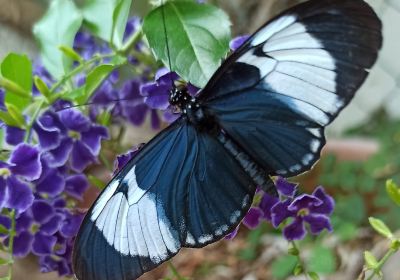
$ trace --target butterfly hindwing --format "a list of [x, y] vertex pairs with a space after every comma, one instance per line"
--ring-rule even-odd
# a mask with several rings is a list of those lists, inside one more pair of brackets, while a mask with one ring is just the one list
[[272, 175], [277, 174], [287, 176], [296, 175], [309, 169], [319, 158], [321, 150], [325, 143], [324, 127], [329, 124], [348, 103], [367, 76], [369, 68], [373, 65], [382, 42], [380, 21], [372, 9], [362, 0], [312, 0], [295, 7], [278, 16], [256, 32], [235, 52], [224, 63], [200, 94], [200, 99], [209, 112], [226, 131], [257, 162]]
[[183, 247], [201, 247], [220, 239], [235, 227], [249, 208], [256, 188], [251, 180], [219, 142], [208, 134], [199, 132], [184, 120], [180, 119], [164, 131], [142, 149], [110, 183], [101, 194], [86, 216], [75, 244], [74, 257], [74, 269], [78, 279], [92, 280], [119, 279], [135, 279], [145, 272], [152, 269], [173, 256]]

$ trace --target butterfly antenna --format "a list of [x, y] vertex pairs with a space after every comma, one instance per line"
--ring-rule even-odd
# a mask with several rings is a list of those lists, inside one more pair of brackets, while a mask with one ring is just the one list
[[[165, 17], [164, 4], [164, 0], [161, 0], [161, 9], [163, 24], [164, 33], [165, 37], [167, 52], [168, 60], [170, 71], [172, 71], [172, 67], [170, 55], [170, 51], [169, 47], [167, 31]], [[172, 88], [175, 88], [175, 85], [173, 80], [171, 76], [171, 84]]]
[[[97, 105], [101, 105], [106, 106], [111, 104], [101, 104], [97, 102], [86, 102], [88, 103], [81, 104], [71, 105], [61, 108], [57, 110], [54, 111], [57, 112], [58, 112], [66, 110], [83, 106]], [[110, 100], [107, 102], [112, 103], [117, 103], [121, 101], [134, 101], [134, 99], [126, 98], [124, 99], [120, 99]]]

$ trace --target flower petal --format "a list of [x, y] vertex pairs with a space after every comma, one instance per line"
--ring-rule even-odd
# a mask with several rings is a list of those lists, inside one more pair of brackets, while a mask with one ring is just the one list
[[46, 175], [47, 176], [42, 177], [38, 183], [36, 185], [36, 191], [42, 194], [47, 194], [51, 196], [52, 197], [54, 197], [60, 194], [64, 189], [65, 185], [65, 181], [64, 176], [61, 175], [57, 169], [50, 169]]
[[8, 199], [8, 194], [6, 180], [2, 177], [0, 175], [0, 210], [1, 210]]
[[17, 145], [23, 142], [23, 141], [25, 134], [25, 130], [23, 130], [17, 127], [7, 126], [6, 124], [5, 129], [5, 139], [8, 145]]
[[46, 160], [50, 167], [57, 167], [64, 166], [69, 158], [73, 145], [73, 141], [71, 138], [67, 137], [62, 140], [61, 139], [61, 144], [56, 148], [50, 151], [45, 154]]
[[20, 214], [19, 214], [16, 220], [16, 231], [19, 233], [24, 231], [28, 231], [31, 226], [33, 222], [32, 213], [31, 215], [30, 211], [26, 211]]
[[107, 128], [103, 126], [97, 125], [93, 125], [86, 131], [81, 133], [81, 141], [87, 145], [93, 156], [97, 156], [99, 154], [101, 146], [101, 140], [103, 139], [107, 139], [109, 138], [109, 134]]
[[288, 240], [300, 240], [304, 238], [306, 234], [306, 232], [305, 227], [303, 221], [300, 217], [297, 217], [292, 223], [285, 227], [283, 231], [284, 237]]
[[166, 123], [171, 123], [178, 119], [180, 116], [180, 114], [178, 113], [174, 113], [169, 110], [165, 110], [167, 111], [164, 111], [162, 117], [163, 121], [168, 122]]
[[56, 214], [47, 222], [40, 227], [40, 231], [45, 234], [48, 235], [54, 235], [60, 228], [63, 221], [64, 216], [60, 214]]
[[66, 218], [64, 221], [60, 230], [60, 233], [65, 237], [70, 238], [75, 236], [78, 232], [78, 231], [83, 219], [83, 215], [77, 214], [78, 215], [73, 215], [69, 213], [66, 214]]
[[39, 151], [38, 149], [32, 146], [25, 144], [19, 144], [11, 154], [10, 161], [13, 165], [10, 169], [14, 175], [19, 175], [23, 177], [28, 180], [34, 180], [39, 178], [42, 171], [42, 168], [40, 160]]
[[52, 112], [48, 111], [41, 115], [35, 123], [33, 127], [38, 137], [40, 146], [45, 151], [53, 149], [60, 145], [61, 138], [61, 134], [66, 132], [65, 127], [61, 123], [58, 115]]
[[312, 234], [317, 235], [321, 233], [324, 229], [326, 229], [331, 232], [333, 230], [332, 227], [329, 217], [328, 217], [324, 215], [309, 215], [304, 217], [304, 221], [308, 223], [309, 223], [311, 232]]
[[46, 201], [42, 200], [35, 200], [35, 201], [32, 205], [32, 214], [35, 221], [41, 224], [48, 222], [54, 215], [55, 211], [52, 205]]
[[335, 202], [333, 198], [325, 192], [324, 187], [320, 186], [313, 192], [313, 196], [317, 197], [318, 198], [323, 202], [321, 205], [317, 206], [313, 206], [311, 207], [311, 211], [312, 213], [316, 213], [328, 215], [332, 214], [335, 206]]
[[242, 35], [244, 36], [239, 36], [230, 41], [230, 42], [229, 46], [231, 50], [235, 51], [236, 50], [241, 46], [242, 46], [245, 41], [251, 36], [247, 35]]
[[125, 103], [123, 107], [123, 114], [128, 121], [134, 125], [138, 126], [144, 123], [146, 115], [146, 114], [149, 109], [147, 105], [143, 103], [136, 105], [130, 105], [129, 103]]
[[270, 195], [266, 193], [264, 193], [261, 201], [259, 205], [259, 207], [263, 212], [263, 218], [267, 220], [267, 221], [271, 221], [272, 219], [272, 208], [279, 202], [279, 198]]
[[18, 210], [20, 212], [24, 212], [32, 205], [34, 198], [31, 188], [26, 184], [21, 181], [15, 176], [11, 176], [7, 179], [8, 199], [5, 205], [6, 207]]
[[126, 153], [121, 155], [118, 155], [116, 160], [114, 162], [114, 174], [115, 174], [123, 168], [139, 151], [144, 145], [145, 144], [140, 144], [136, 146], [135, 146], [130, 150]]
[[82, 172], [88, 165], [96, 161], [96, 156], [95, 158], [89, 149], [83, 142], [79, 141], [75, 141], [73, 145], [73, 147], [71, 155], [71, 167], [74, 171], [78, 172]]
[[236, 236], [239, 230], [240, 226], [240, 223], [233, 231], [224, 237], [224, 239], [229, 240], [233, 240]]
[[90, 128], [90, 120], [78, 110], [74, 109], [69, 109], [67, 110], [63, 110], [58, 113], [60, 117], [61, 121], [68, 129], [79, 132], [86, 131]]
[[271, 217], [272, 225], [276, 228], [285, 220], [289, 217], [294, 217], [295, 215], [296, 214], [288, 210], [288, 206], [289, 206], [291, 202], [289, 199], [285, 200], [286, 201], [276, 203], [272, 208], [271, 211]]
[[253, 229], [257, 227], [260, 224], [261, 220], [262, 215], [263, 217], [263, 212], [260, 208], [252, 207], [248, 212], [244, 218], [242, 223], [250, 229]]
[[277, 187], [279, 193], [286, 196], [293, 198], [296, 194], [297, 190], [297, 186], [298, 184], [291, 183], [287, 181], [287, 180], [280, 176], [278, 176], [275, 182], [275, 186]]
[[15, 236], [13, 246], [13, 255], [20, 258], [25, 257], [30, 253], [32, 247], [33, 239], [34, 239], [32, 235], [28, 232], [24, 231]]
[[89, 187], [89, 183], [85, 175], [81, 174], [76, 174], [78, 175], [72, 175], [68, 177], [67, 177], [66, 181], [65, 192], [71, 196], [79, 200], [81, 200], [84, 193], [87, 189]]
[[323, 202], [318, 198], [314, 196], [306, 194], [304, 194], [295, 198], [288, 208], [291, 211], [296, 212], [296, 213], [302, 209], [311, 209], [311, 207], [316, 206], [320, 206]]
[[48, 255], [52, 253], [53, 248], [56, 243], [57, 239], [53, 236], [49, 236], [41, 232], [37, 232], [34, 237], [34, 240], [32, 244], [32, 251], [36, 256]]

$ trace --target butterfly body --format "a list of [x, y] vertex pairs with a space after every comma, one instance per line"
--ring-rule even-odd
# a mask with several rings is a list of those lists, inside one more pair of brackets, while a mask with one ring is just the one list
[[172, 89], [169, 102], [180, 110], [181, 116], [143, 147], [111, 181], [100, 195], [85, 217], [75, 243], [73, 262], [76, 277], [81, 280], [128, 280], [136, 278], [174, 256], [183, 247], [198, 248], [219, 240], [235, 229], [249, 209], [258, 185], [267, 191], [272, 189], [270, 176], [279, 175], [289, 177], [307, 171], [317, 162], [325, 142], [324, 129], [350, 101], [367, 76], [382, 45], [381, 22], [369, 5], [362, 0], [310, 0], [284, 12], [264, 25], [224, 62], [197, 96], [192, 98], [184, 88]]

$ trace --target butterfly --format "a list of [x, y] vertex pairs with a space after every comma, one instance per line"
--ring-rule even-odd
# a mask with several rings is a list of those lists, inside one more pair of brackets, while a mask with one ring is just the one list
[[174, 256], [182, 247], [199, 248], [219, 240], [235, 229], [249, 209], [257, 186], [271, 192], [271, 176], [279, 175], [289, 177], [309, 170], [316, 162], [325, 143], [324, 129], [350, 101], [367, 76], [382, 45], [381, 22], [369, 5], [362, 0], [312, 0], [287, 10], [264, 25], [225, 60], [196, 98], [191, 97], [185, 88], [173, 88], [169, 102], [181, 109], [182, 115], [143, 147], [139, 152], [110, 182], [87, 213], [75, 242], [73, 265], [76, 278], [84, 280], [135, 279]]

